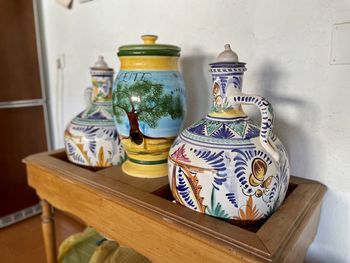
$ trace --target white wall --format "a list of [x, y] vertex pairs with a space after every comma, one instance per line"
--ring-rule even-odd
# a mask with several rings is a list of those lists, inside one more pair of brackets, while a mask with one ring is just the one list
[[[350, 262], [350, 163], [349, 159], [350, 135], [350, 111], [349, 107], [350, 87], [350, 65], [329, 66], [332, 24], [350, 21], [350, 1], [315, 0], [311, 1], [262, 1], [204, 0], [198, 1], [180, 0], [176, 1], [164, 0], [97, 0], [84, 4], [74, 1], [73, 10], [66, 10], [52, 0], [41, 0], [46, 41], [52, 114], [56, 116], [55, 108], [57, 79], [56, 58], [63, 54], [65, 58], [64, 78], [63, 123], [66, 124], [76, 114], [84, 108], [83, 90], [90, 85], [89, 68], [99, 54], [104, 55], [108, 63], [116, 70], [120, 66], [116, 55], [117, 47], [123, 44], [140, 43], [140, 35], [150, 33], [159, 35], [159, 42], [179, 45], [182, 49], [181, 67], [187, 87], [188, 99], [191, 109], [197, 109], [189, 114], [187, 124], [206, 114], [208, 105], [208, 94], [210, 79], [207, 66], [223, 48], [224, 43], [229, 43], [239, 55], [241, 61], [247, 62], [248, 69], [243, 87], [245, 92], [261, 94], [268, 98], [274, 106], [277, 118], [274, 132], [282, 139], [290, 154], [292, 174], [320, 181], [329, 188], [323, 204], [321, 220], [317, 236], [308, 253], [307, 262]], [[59, 141], [63, 134], [62, 130], [55, 134], [56, 147], [62, 146]]]

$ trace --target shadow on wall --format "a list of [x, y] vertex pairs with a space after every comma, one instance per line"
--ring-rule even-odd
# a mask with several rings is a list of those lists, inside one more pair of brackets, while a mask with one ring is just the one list
[[187, 114], [185, 122], [184, 127], [188, 127], [190, 125], [194, 122], [199, 120], [207, 114], [210, 107], [211, 101], [211, 95], [209, 91], [211, 83], [211, 77], [209, 71], [209, 63], [215, 60], [213, 56], [202, 54], [198, 49], [193, 52], [199, 54], [192, 56], [185, 56], [181, 58], [180, 63], [180, 67], [184, 80], [186, 86], [187, 100]]
[[[350, 237], [349, 235], [350, 231], [349, 219], [350, 215], [350, 193], [343, 193], [338, 191], [338, 189], [333, 189], [329, 188], [324, 198], [321, 211], [327, 213], [321, 217], [318, 229], [318, 233], [315, 240], [311, 245], [304, 263], [328, 263], [330, 262], [335, 263], [350, 262], [350, 252], [348, 248], [349, 247]], [[339, 226], [340, 231], [337, 231], [335, 226]]]
[[[285, 146], [289, 155], [291, 171], [296, 176], [320, 180], [317, 176], [317, 174], [312, 163], [311, 156], [315, 150], [319, 151], [320, 144], [314, 142], [318, 139], [314, 136], [310, 139], [313, 130], [312, 123], [308, 120], [313, 120], [317, 118], [317, 111], [312, 102], [299, 98], [289, 96], [285, 91], [287, 89], [284, 83], [291, 77], [287, 72], [283, 70], [283, 66], [278, 64], [274, 61], [268, 61], [259, 68], [262, 69], [255, 74], [259, 84], [258, 90], [261, 95], [269, 100], [274, 108], [275, 113], [277, 117], [274, 124], [274, 133], [278, 136]], [[279, 112], [284, 112], [286, 117], [280, 117]], [[299, 87], [292, 87], [298, 89], [302, 89], [302, 80]], [[288, 116], [285, 114], [293, 114], [294, 116]], [[313, 148], [316, 144], [318, 149]], [[299, 76], [292, 76], [297, 78]]]

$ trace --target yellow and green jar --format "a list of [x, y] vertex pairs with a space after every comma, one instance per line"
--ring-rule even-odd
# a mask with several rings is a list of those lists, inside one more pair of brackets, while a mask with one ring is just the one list
[[119, 48], [118, 55], [120, 62], [120, 70], [115, 80], [113, 90], [113, 107], [114, 117], [119, 136], [127, 155], [127, 161], [123, 163], [122, 168], [125, 173], [132, 176], [153, 178], [167, 176], [167, 158], [169, 150], [174, 140], [180, 131], [185, 117], [186, 105], [185, 86], [181, 75], [178, 70], [178, 61], [180, 54], [180, 48], [173, 45], [156, 44], [157, 36], [151, 35], [145, 35], [141, 37], [145, 43], [137, 45], [126, 45]]

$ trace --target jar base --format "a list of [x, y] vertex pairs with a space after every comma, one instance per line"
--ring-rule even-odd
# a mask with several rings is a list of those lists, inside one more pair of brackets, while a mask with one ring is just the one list
[[167, 163], [150, 165], [140, 164], [129, 161], [131, 160], [126, 160], [122, 165], [122, 171], [127, 174], [131, 176], [145, 178], [156, 178], [168, 176], [167, 175], [168, 170]]

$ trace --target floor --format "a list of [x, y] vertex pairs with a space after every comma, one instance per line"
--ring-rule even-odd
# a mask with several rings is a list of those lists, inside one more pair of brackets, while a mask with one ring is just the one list
[[[46, 263], [41, 227], [41, 220], [40, 216], [36, 216], [0, 230], [0, 250], [1, 262], [14, 263], [32, 262], [39, 263]], [[59, 211], [55, 212], [56, 231], [57, 243], [60, 244], [65, 238], [74, 233], [82, 231], [85, 228], [84, 225], [75, 220], [71, 217]]]

